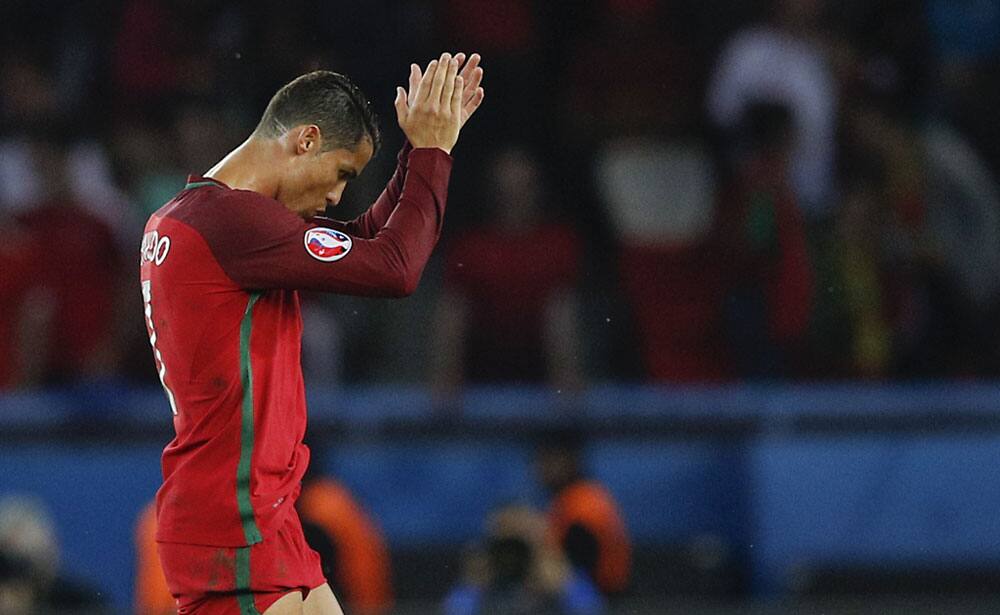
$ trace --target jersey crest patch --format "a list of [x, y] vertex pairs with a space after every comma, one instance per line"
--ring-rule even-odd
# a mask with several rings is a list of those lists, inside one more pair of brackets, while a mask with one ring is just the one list
[[306, 231], [304, 238], [304, 243], [306, 250], [313, 258], [325, 262], [333, 262], [341, 259], [348, 254], [352, 246], [352, 239], [344, 233], [329, 228], [313, 228]]

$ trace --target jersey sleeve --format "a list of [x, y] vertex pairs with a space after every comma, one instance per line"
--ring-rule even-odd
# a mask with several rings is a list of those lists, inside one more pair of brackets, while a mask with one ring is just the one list
[[345, 222], [324, 217], [317, 217], [313, 219], [319, 225], [336, 229], [358, 238], [369, 239], [373, 238], [382, 227], [387, 223], [397, 204], [401, 195], [408, 167], [409, 154], [413, 150], [408, 140], [404, 144], [397, 157], [397, 165], [393, 175], [378, 198], [370, 208], [355, 219]]
[[[382, 227], [370, 238], [354, 236], [300, 219], [278, 202], [252, 192], [234, 191], [226, 195], [214, 207], [210, 221], [199, 229], [222, 268], [237, 285], [248, 290], [280, 289], [321, 291], [355, 295], [400, 297], [413, 292], [440, 234], [444, 213], [452, 160], [449, 155], [436, 148], [418, 148], [408, 154], [408, 169], [400, 187], [398, 200]], [[367, 224], [376, 224], [378, 213], [373, 213]]]

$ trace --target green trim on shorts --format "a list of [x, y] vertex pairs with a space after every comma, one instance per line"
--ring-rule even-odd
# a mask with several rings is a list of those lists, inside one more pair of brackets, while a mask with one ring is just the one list
[[250, 494], [251, 465], [254, 439], [254, 408], [250, 345], [252, 326], [252, 314], [255, 303], [261, 296], [261, 292], [255, 292], [250, 295], [240, 329], [240, 368], [242, 388], [240, 451], [236, 481], [238, 507], [245, 538], [248, 545], [260, 543], [263, 539], [255, 520]]
[[236, 594], [239, 605], [241, 615], [261, 615], [255, 605], [254, 598], [250, 588], [250, 547], [236, 548], [235, 569], [235, 582]]

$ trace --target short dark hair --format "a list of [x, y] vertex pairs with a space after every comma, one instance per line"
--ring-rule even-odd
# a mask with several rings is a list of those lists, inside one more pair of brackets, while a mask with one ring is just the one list
[[339, 148], [353, 149], [366, 135], [371, 139], [374, 151], [378, 150], [381, 140], [377, 119], [370, 102], [355, 83], [347, 76], [331, 71], [315, 71], [300, 76], [284, 86], [272, 97], [255, 131], [255, 135], [267, 138], [277, 138], [292, 127], [307, 124], [314, 124], [320, 128], [324, 143], [323, 150]]

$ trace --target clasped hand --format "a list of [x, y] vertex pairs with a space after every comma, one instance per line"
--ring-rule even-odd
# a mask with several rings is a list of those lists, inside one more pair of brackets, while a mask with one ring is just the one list
[[395, 106], [398, 123], [413, 147], [437, 147], [450, 154], [457, 140], [461, 129], [482, 103], [485, 90], [480, 86], [484, 70], [479, 66], [480, 58], [479, 54], [472, 54], [467, 61], [465, 53], [458, 53], [453, 57], [447, 52], [430, 62], [424, 71], [416, 63], [410, 66], [409, 89], [397, 87]]

